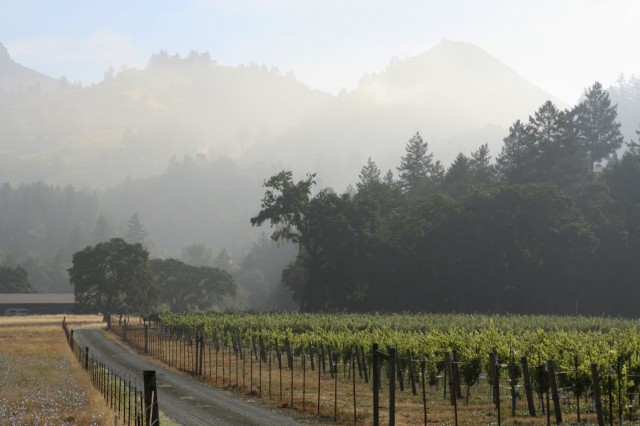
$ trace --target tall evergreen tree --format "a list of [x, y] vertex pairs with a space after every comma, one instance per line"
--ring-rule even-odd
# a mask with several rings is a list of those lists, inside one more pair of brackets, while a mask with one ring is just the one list
[[430, 171], [427, 181], [431, 188], [438, 188], [442, 185], [446, 171], [446, 170], [443, 164], [439, 159], [433, 165]]
[[460, 152], [445, 174], [443, 185], [445, 192], [455, 199], [458, 200], [462, 199], [468, 191], [472, 183], [472, 171], [469, 159], [463, 154]]
[[595, 164], [610, 157], [622, 145], [623, 137], [620, 131], [621, 124], [617, 120], [617, 105], [612, 105], [608, 94], [599, 82], [595, 82], [584, 94], [584, 99], [574, 109], [574, 119], [580, 141], [588, 153], [591, 171], [594, 171]]
[[531, 167], [532, 160], [536, 157], [533, 144], [533, 139], [530, 134], [527, 126], [518, 119], [509, 129], [509, 133], [503, 140], [503, 145], [502, 150], [496, 161], [496, 167], [500, 177], [512, 183], [521, 183], [530, 181]]
[[388, 170], [384, 177], [383, 178], [383, 182], [390, 187], [394, 186], [395, 182], [394, 177], [392, 170]]
[[473, 172], [474, 184], [487, 185], [493, 183], [496, 179], [496, 173], [495, 168], [491, 163], [491, 158], [488, 144], [484, 142], [476, 151], [472, 152], [471, 157], [469, 160], [469, 166]]
[[570, 112], [558, 110], [552, 102], [547, 101], [536, 112], [534, 117], [530, 117], [528, 126], [531, 134], [534, 139], [536, 158], [534, 162], [535, 170], [533, 182], [552, 182], [560, 187], [573, 193], [583, 185], [587, 172], [587, 167], [585, 151], [580, 145]]
[[367, 163], [363, 166], [359, 175], [360, 180], [356, 185], [359, 192], [364, 188], [369, 186], [372, 184], [381, 183], [381, 172], [375, 162], [369, 156]]
[[564, 135], [564, 130], [562, 126], [561, 118], [562, 112], [550, 101], [546, 101], [533, 115], [529, 117], [529, 121], [528, 125], [530, 129], [530, 133], [537, 148], [538, 153], [543, 152], [550, 149], [550, 147], [559, 145]]
[[505, 138], [502, 152], [497, 161], [497, 166], [501, 176], [511, 183], [525, 184], [530, 183], [551, 182], [565, 189], [575, 192], [585, 180], [587, 171], [585, 151], [580, 146], [570, 113], [559, 110], [552, 102], [547, 101], [530, 117], [526, 125], [518, 121], [511, 127], [509, 135]]
[[140, 221], [137, 213], [134, 213], [129, 220], [127, 224], [127, 232], [125, 237], [126, 241], [132, 244], [139, 243], [143, 243], [148, 234], [144, 227]]
[[113, 229], [109, 223], [103, 215], [100, 215], [97, 220], [92, 235], [92, 239], [95, 244], [100, 242], [107, 241], [113, 237]]
[[418, 132], [408, 142], [405, 149], [407, 154], [401, 157], [401, 165], [397, 168], [399, 175], [400, 183], [402, 188], [405, 193], [414, 195], [427, 184], [427, 179], [433, 170], [433, 154], [428, 152], [428, 143], [422, 139]]

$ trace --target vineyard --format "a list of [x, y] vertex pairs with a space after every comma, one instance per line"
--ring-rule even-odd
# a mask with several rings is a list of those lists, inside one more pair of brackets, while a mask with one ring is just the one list
[[537, 316], [306, 314], [294, 313], [248, 314], [220, 313], [182, 315], [164, 314], [154, 321], [138, 325], [118, 317], [112, 320], [112, 329], [133, 346], [171, 365], [211, 382], [264, 400], [280, 407], [295, 408], [342, 423], [373, 424], [479, 424], [548, 424], [585, 422], [589, 424], [639, 424], [640, 384], [640, 321], [604, 318]]

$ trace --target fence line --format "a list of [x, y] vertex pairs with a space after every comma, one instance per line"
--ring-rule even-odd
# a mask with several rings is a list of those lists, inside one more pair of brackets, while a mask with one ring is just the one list
[[143, 391], [143, 383], [139, 383], [137, 378], [122, 372], [118, 374], [115, 369], [106, 362], [92, 355], [89, 347], [82, 347], [77, 340], [73, 330], [69, 328], [65, 317], [62, 324], [66, 339], [75, 357], [89, 376], [94, 387], [100, 392], [108, 406], [116, 413], [120, 423], [115, 423], [130, 426], [141, 426], [160, 425], [157, 413], [152, 416], [150, 420], [146, 421], [144, 413], [150, 411], [153, 407], [146, 407]]

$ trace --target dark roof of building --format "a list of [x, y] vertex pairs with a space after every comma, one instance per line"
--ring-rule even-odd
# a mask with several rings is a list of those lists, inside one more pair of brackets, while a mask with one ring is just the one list
[[0, 294], [0, 304], [74, 304], [74, 293], [54, 294], [26, 294], [16, 293], [14, 294]]

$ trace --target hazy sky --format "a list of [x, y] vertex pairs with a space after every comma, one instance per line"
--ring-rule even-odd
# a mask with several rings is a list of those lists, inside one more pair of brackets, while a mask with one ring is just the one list
[[49, 75], [87, 84], [100, 81], [110, 65], [117, 70], [124, 66], [140, 68], [145, 66], [151, 54], [162, 49], [185, 56], [190, 50], [209, 51], [219, 64], [235, 66], [252, 62], [278, 67], [283, 74], [292, 70], [298, 79], [312, 87], [336, 93], [342, 88], [353, 89], [363, 74], [384, 70], [392, 57], [405, 58], [427, 50], [444, 38], [476, 44], [507, 64], [534, 83], [571, 104], [575, 103], [585, 87], [597, 79], [607, 86], [615, 81], [620, 73], [640, 75], [640, 1], [634, 0], [467, 0], [378, 1], [374, 0], [250, 0], [242, 1], [220, 0], [178, 1], [154, 0], [117, 1], [61, 0], [0, 0], [0, 38], [16, 61]]

